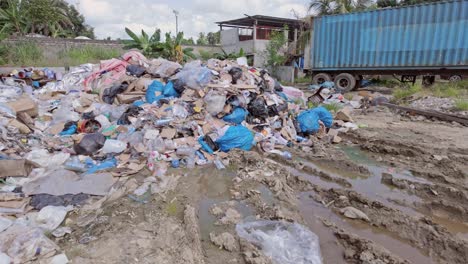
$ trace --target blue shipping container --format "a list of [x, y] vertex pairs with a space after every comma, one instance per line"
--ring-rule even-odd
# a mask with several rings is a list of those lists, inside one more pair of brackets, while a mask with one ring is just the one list
[[314, 20], [313, 41], [311, 57], [313, 71], [379, 70], [432, 69], [468, 69], [468, 0], [457, 0], [450, 2], [441, 2], [398, 8], [392, 8], [356, 13], [318, 17]]

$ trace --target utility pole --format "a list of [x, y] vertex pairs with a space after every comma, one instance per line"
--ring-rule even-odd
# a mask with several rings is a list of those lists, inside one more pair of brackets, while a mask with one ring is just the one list
[[174, 16], [175, 14], [176, 22], [176, 37], [178, 34], [178, 18], [179, 12], [177, 10], [173, 10]]

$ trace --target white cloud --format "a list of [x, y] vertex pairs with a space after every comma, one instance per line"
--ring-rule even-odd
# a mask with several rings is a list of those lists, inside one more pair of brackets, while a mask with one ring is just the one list
[[180, 1], [158, 0], [66, 0], [70, 3], [74, 4], [78, 2], [80, 11], [85, 17], [87, 23], [94, 27], [97, 38], [105, 38], [109, 36], [113, 38], [128, 38], [123, 28], [127, 27], [134, 31], [140, 32], [142, 28], [147, 32], [152, 33], [155, 28], [159, 28], [164, 32], [175, 32], [175, 16], [171, 10], [175, 9], [179, 11], [179, 30], [184, 32], [186, 37], [197, 37], [199, 32], [217, 31], [218, 27], [215, 22], [243, 17], [244, 14], [253, 15], [265, 15], [293, 18], [292, 8], [301, 15], [306, 15], [308, 0], [184, 0]]

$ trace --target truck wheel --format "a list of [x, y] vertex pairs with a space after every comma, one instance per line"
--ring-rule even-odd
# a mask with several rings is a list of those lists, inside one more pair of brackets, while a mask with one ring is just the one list
[[313, 84], [315, 84], [319, 85], [325, 83], [323, 82], [331, 81], [332, 79], [330, 75], [326, 73], [321, 73], [314, 75], [314, 76], [312, 80]]
[[356, 78], [352, 75], [348, 73], [341, 73], [334, 78], [335, 87], [341, 90], [343, 91], [341, 92], [347, 92], [351, 91], [356, 88]]
[[451, 75], [449, 78], [449, 82], [458, 82], [462, 80], [462, 76], [458, 75]]

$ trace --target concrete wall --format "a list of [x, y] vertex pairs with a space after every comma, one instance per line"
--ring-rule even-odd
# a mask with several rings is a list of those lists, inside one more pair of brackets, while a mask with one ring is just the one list
[[290, 83], [294, 83], [294, 67], [292, 66], [276, 66], [276, 67], [268, 69], [272, 74], [274, 77], [281, 81]]

